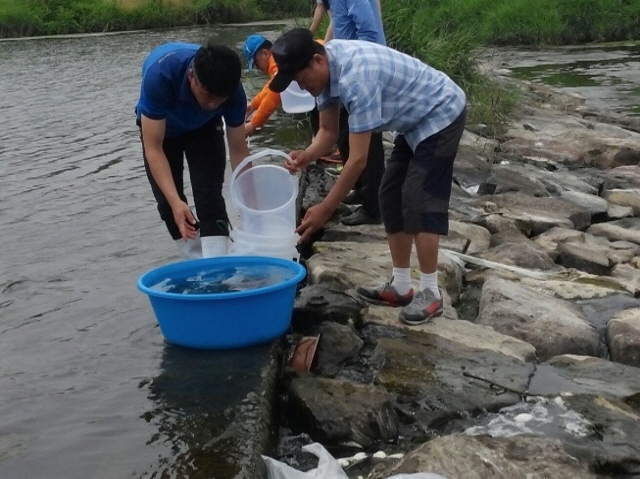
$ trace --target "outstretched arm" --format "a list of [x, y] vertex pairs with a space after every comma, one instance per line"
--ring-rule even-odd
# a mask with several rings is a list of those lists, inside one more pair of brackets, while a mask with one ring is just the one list
[[303, 151], [298, 150], [291, 153], [292, 162], [284, 165], [288, 170], [293, 173], [304, 169], [314, 161], [330, 152], [334, 146], [338, 137], [340, 104], [336, 103], [321, 111], [319, 115], [319, 129], [311, 144]]
[[241, 125], [237, 127], [231, 127], [227, 126], [226, 129], [227, 140], [229, 148], [230, 163], [233, 171], [237, 166], [245, 157], [249, 155], [249, 151], [246, 140], [244, 125]]
[[330, 19], [329, 24], [326, 31], [324, 41], [326, 43], [333, 39], [333, 23], [332, 16], [330, 11], [328, 11], [328, 15]]
[[371, 137], [371, 131], [360, 133], [350, 133], [349, 138], [349, 143], [350, 151], [348, 160], [345, 164], [336, 182], [322, 202], [308, 209], [300, 225], [295, 231], [301, 235], [300, 241], [304, 241], [310, 237], [313, 233], [323, 227], [326, 222], [330, 219], [333, 213], [354, 186], [366, 165]]
[[196, 234], [195, 226], [196, 221], [189, 207], [180, 197], [175, 184], [167, 158], [162, 147], [166, 128], [166, 120], [154, 120], [142, 115], [141, 120], [142, 137], [145, 156], [152, 176], [170, 205], [174, 218], [183, 239], [195, 238]]
[[323, 20], [326, 11], [322, 3], [316, 3], [314, 10], [314, 14], [312, 20], [309, 30], [315, 35], [316, 32]]

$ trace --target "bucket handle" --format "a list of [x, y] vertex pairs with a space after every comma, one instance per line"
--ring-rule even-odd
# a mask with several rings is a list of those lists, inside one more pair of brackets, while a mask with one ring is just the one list
[[[251, 162], [257, 160], [266, 156], [280, 156], [284, 157], [288, 161], [292, 161], [291, 157], [287, 154], [282, 151], [273, 149], [265, 149], [258, 152], [251, 154], [243, 159], [237, 167], [233, 171], [230, 180], [231, 186], [236, 180], [236, 179], [242, 170]], [[292, 182], [297, 182], [297, 176], [292, 174], [291, 176]]]

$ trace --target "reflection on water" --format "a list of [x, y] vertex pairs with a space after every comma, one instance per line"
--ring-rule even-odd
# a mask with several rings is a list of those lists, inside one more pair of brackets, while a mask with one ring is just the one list
[[588, 70], [579, 69], [574, 66], [556, 66], [544, 65], [546, 66], [525, 67], [514, 70], [514, 75], [521, 79], [534, 79], [539, 80], [549, 85], [559, 87], [568, 87], [572, 88], [579, 87], [595, 87], [600, 84], [591, 74]]
[[142, 418], [159, 431], [150, 440], [148, 445], [162, 444], [169, 453], [159, 461], [154, 477], [173, 477], [197, 479], [228, 478], [236, 477], [250, 461], [255, 461], [254, 453], [243, 440], [247, 438], [247, 434], [239, 434], [231, 429], [240, 428], [251, 431], [257, 418], [252, 415], [260, 407], [260, 398], [254, 397], [253, 391], [258, 390], [263, 380], [263, 371], [270, 360], [270, 346], [261, 346], [248, 349], [219, 352], [213, 351], [197, 351], [165, 344], [159, 374], [146, 383], [141, 384], [142, 389], [148, 389], [148, 396], [154, 405]]

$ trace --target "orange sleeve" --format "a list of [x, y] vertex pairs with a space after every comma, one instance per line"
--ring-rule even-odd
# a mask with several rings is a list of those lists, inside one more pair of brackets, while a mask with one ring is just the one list
[[[264, 86], [263, 89], [257, 94], [255, 96], [251, 101], [250, 103], [253, 108], [257, 110], [259, 108], [264, 96]], [[267, 85], [268, 87], [268, 82]]]
[[256, 127], [260, 127], [265, 123], [280, 104], [280, 94], [273, 92], [269, 89], [267, 84], [264, 89], [268, 90], [264, 95], [251, 120], [251, 124]]
[[[251, 124], [256, 128], [261, 126], [265, 123], [280, 104], [280, 94], [270, 90], [269, 87], [270, 80], [254, 98], [251, 103], [251, 104], [256, 110], [251, 120]], [[271, 56], [269, 62], [269, 75], [272, 80], [277, 72], [277, 66]]]

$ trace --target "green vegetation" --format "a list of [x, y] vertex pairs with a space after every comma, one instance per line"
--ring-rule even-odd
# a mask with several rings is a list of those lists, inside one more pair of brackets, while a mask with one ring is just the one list
[[390, 46], [415, 56], [450, 75], [467, 93], [470, 105], [468, 122], [487, 124], [496, 130], [504, 123], [517, 99], [517, 92], [506, 90], [478, 71], [474, 59], [474, 52], [479, 47], [489, 45], [517, 45], [574, 44], [595, 41], [612, 41], [640, 39], [640, 2], [636, 0], [493, 0], [489, 3], [485, 0], [384, 0], [383, 13], [386, 34]]
[[[477, 70], [474, 53], [478, 47], [486, 45], [530, 45], [571, 44], [640, 39], [640, 0], [491, 0], [382, 0], [382, 7], [386, 34], [390, 46], [415, 56], [450, 75], [467, 93], [470, 105], [469, 122], [487, 124], [496, 130], [506, 119], [516, 99], [515, 93], [504, 89]], [[0, 37], [6, 37], [129, 30], [213, 23], [243, 22], [302, 16], [306, 20], [310, 15], [314, 0], [0, 0]]]
[[203, 24], [241, 22], [288, 17], [294, 15], [309, 15], [309, 7], [307, 0], [0, 0], [0, 37], [14, 37], [99, 32], [120, 31]]
[[425, 32], [440, 33], [463, 31], [472, 32], [480, 44], [511, 45], [573, 44], [597, 41], [601, 42], [640, 39], [640, 3], [636, 0], [493, 0], [489, 2], [485, 0], [384, 0], [383, 12], [387, 29], [398, 33], [397, 38], [408, 39], [417, 33], [420, 38]]
[[[493, 0], [489, 3], [485, 0], [383, 0], [383, 9], [386, 29], [398, 44], [418, 42], [425, 34], [438, 36], [452, 32], [471, 31], [479, 44], [510, 45], [568, 44], [596, 41], [616, 41], [640, 38], [640, 3], [636, 0]], [[303, 16], [309, 16], [313, 0], [0, 0], [0, 37], [125, 30], [209, 23], [236, 22]]]

